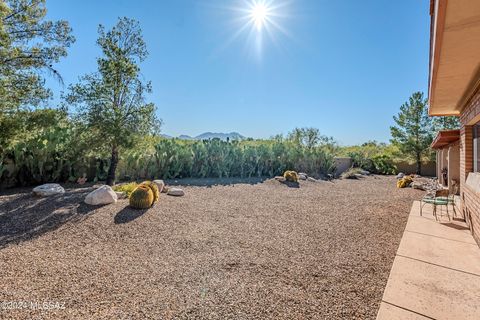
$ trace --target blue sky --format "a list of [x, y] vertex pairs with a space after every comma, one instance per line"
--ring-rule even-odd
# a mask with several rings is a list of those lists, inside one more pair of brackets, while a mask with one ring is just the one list
[[[67, 19], [70, 23], [77, 41], [69, 51], [69, 56], [56, 66], [67, 85], [76, 82], [79, 76], [96, 70], [96, 58], [101, 52], [95, 45], [98, 23], [110, 28], [121, 15], [139, 19], [150, 55], [141, 67], [144, 78], [152, 81], [153, 92], [148, 99], [157, 105], [159, 117], [165, 122], [161, 132], [172, 135], [197, 135], [206, 131], [221, 132], [236, 131], [246, 136], [266, 138], [278, 133], [286, 133], [295, 127], [318, 127], [323, 134], [335, 137], [339, 142], [346, 145], [360, 143], [370, 140], [388, 141], [390, 136], [389, 127], [401, 104], [415, 91], [426, 91], [428, 82], [429, 0], [388, 1], [384, 0], [272, 0], [272, 6], [278, 7], [269, 17], [280, 27], [261, 28], [262, 43], [258, 44], [258, 34], [254, 26], [252, 33], [247, 29], [235, 37], [244, 24], [245, 13], [237, 9], [246, 8], [245, 0], [172, 0], [146, 1], [108, 0], [96, 1], [47, 0], [48, 17], [52, 19]], [[62, 88], [50, 79], [49, 84], [55, 92], [55, 104]]]

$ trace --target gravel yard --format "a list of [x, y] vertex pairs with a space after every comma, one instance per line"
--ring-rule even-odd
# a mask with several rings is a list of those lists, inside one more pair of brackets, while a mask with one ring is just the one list
[[332, 182], [301, 182], [299, 188], [292, 188], [273, 180], [214, 185], [191, 182], [182, 187], [187, 194], [183, 197], [171, 197], [161, 194], [160, 202], [147, 211], [129, 210], [127, 199], [105, 207], [92, 207], [82, 203], [84, 196], [92, 188], [68, 189], [65, 195], [48, 198], [35, 198], [30, 195], [31, 188], [3, 192], [0, 197], [0, 302], [44, 302], [60, 309], [33, 310], [30, 305], [21, 310], [0, 310], [0, 317], [15, 318], [48, 317], [63, 318], [242, 319], [374, 319], [413, 200], [421, 199], [423, 192], [411, 189], [396, 189], [394, 177], [373, 176], [358, 180], [336, 180]]

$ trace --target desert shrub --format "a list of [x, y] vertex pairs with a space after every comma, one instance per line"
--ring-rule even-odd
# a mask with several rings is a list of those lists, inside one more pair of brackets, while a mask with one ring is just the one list
[[386, 155], [377, 155], [371, 159], [373, 164], [374, 169], [373, 173], [389, 175], [397, 173], [397, 169], [393, 162], [393, 160], [390, 156]]
[[139, 185], [131, 194], [129, 199], [129, 203], [132, 208], [141, 209], [145, 209], [149, 208], [153, 205], [154, 199], [154, 195], [152, 189], [150, 188], [146, 185]]
[[377, 174], [382, 174], [386, 175], [395, 174], [397, 169], [393, 163], [393, 160], [391, 156], [384, 154], [380, 154], [372, 156], [369, 156], [362, 152], [357, 151], [355, 152], [350, 152], [348, 155], [352, 160], [353, 167], [358, 168]]
[[[289, 140], [277, 139], [263, 140], [223, 141], [218, 139], [199, 141], [169, 139], [153, 136], [138, 136], [130, 148], [122, 150], [117, 169], [117, 176], [124, 181], [185, 178], [190, 177], [200, 178], [211, 177], [271, 177], [282, 174], [288, 169], [306, 173], [314, 177], [322, 177], [335, 171], [333, 154], [321, 146], [303, 146]], [[74, 181], [85, 173], [90, 181], [106, 180], [109, 163], [108, 151], [92, 142], [91, 138], [82, 135], [83, 130], [72, 123], [58, 121], [57, 125], [40, 130], [26, 139], [21, 140], [0, 155], [0, 172], [3, 172], [2, 183], [8, 175], [16, 184], [28, 185], [49, 182]]]
[[284, 177], [286, 181], [291, 182], [298, 182], [298, 176], [297, 172], [288, 170], [284, 172], [283, 177]]
[[129, 196], [130, 198], [131, 193], [137, 188], [138, 184], [134, 182], [129, 183], [116, 185], [113, 188], [113, 190], [117, 192], [125, 192], [128, 198]]

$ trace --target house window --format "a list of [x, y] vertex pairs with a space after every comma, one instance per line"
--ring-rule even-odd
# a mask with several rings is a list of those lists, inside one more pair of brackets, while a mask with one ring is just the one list
[[477, 123], [477, 124], [473, 126], [473, 160], [474, 172], [480, 172], [480, 123]]

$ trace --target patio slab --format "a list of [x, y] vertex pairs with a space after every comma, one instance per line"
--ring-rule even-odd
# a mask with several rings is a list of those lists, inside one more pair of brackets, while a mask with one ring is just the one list
[[419, 215], [419, 202], [414, 202], [407, 225], [394, 261], [378, 314], [376, 319], [479, 319], [480, 309], [480, 250], [470, 234], [465, 224], [459, 220], [448, 222], [447, 216], [443, 217], [441, 222], [436, 222], [430, 210], [424, 210], [423, 217]]
[[377, 319], [401, 320], [419, 320], [432, 319], [408, 310], [403, 309], [399, 307], [383, 302], [382, 301], [378, 314]]

